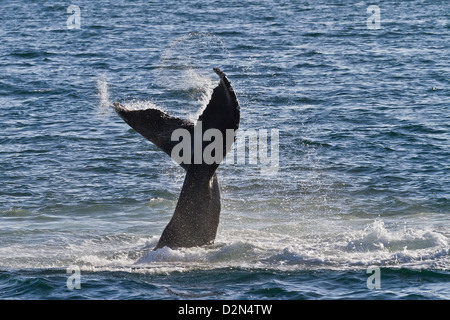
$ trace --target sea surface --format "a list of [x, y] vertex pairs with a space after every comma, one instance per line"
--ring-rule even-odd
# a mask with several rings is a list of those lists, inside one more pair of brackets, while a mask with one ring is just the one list
[[[48, 1], [2, 0], [0, 7], [0, 299], [450, 299], [450, 6], [448, 1], [292, 1], [286, 0], [230, 1]], [[115, 100], [131, 108], [158, 107], [172, 115], [195, 121], [219, 80], [211, 68], [220, 67], [230, 79], [241, 105], [241, 133], [258, 133], [248, 144], [271, 156], [271, 166], [247, 152], [246, 161], [227, 161], [217, 169], [222, 193], [222, 213], [215, 244], [203, 247], [173, 250], [168, 248], [152, 251], [176, 206], [184, 177], [184, 171], [164, 153], [125, 124], [110, 107]]]

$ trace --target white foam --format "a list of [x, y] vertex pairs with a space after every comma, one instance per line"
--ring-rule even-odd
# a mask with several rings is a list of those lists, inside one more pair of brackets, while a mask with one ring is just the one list
[[347, 248], [348, 250], [358, 252], [382, 251], [391, 252], [415, 251], [437, 247], [448, 247], [448, 241], [445, 236], [436, 232], [426, 229], [408, 229], [408, 228], [389, 230], [385, 227], [383, 220], [379, 219], [374, 221], [371, 225], [367, 226], [359, 237], [356, 235], [355, 239], [349, 241]]
[[370, 265], [394, 267], [450, 269], [449, 242], [446, 235], [428, 227], [399, 226], [398, 223], [386, 223], [381, 218], [363, 225], [360, 220], [349, 228], [348, 221], [342, 224], [346, 226], [345, 232], [336, 222], [330, 223], [328, 229], [317, 225], [316, 229], [302, 228], [276, 229], [276, 233], [267, 231], [272, 229], [232, 229], [220, 230], [215, 245], [200, 247], [176, 249], [165, 248], [154, 250], [160, 236], [144, 237], [126, 233], [95, 236], [68, 234], [54, 235], [49, 241], [35, 241], [0, 246], [0, 263], [3, 267], [26, 268], [44, 268], [65, 267], [76, 264], [83, 270], [98, 271], [119, 271], [162, 273], [200, 269], [211, 269], [233, 267], [256, 269], [290, 270], [333, 269], [338, 270], [366, 268]]
[[448, 255], [449, 251], [448, 239], [445, 235], [427, 228], [419, 229], [413, 229], [405, 226], [401, 228], [394, 226], [387, 228], [383, 220], [377, 219], [366, 227], [363, 231], [354, 232], [349, 235], [350, 240], [340, 248], [347, 260], [347, 265], [363, 265], [376, 264], [390, 266], [408, 265], [409, 266], [421, 266], [425, 263], [432, 265], [435, 261], [443, 256]]
[[[173, 266], [183, 266], [187, 268], [212, 268], [229, 267], [266, 268], [281, 270], [325, 269], [350, 269], [359, 268], [374, 264], [393, 267], [404, 266], [421, 268], [425, 266], [436, 266], [435, 262], [439, 261], [441, 268], [443, 259], [449, 254], [448, 238], [439, 232], [423, 229], [404, 229], [387, 228], [382, 220], [378, 219], [368, 225], [361, 230], [351, 230], [346, 233], [321, 235], [312, 238], [308, 236], [293, 237], [288, 235], [275, 234], [262, 231], [246, 230], [240, 233], [225, 233], [225, 238], [220, 236], [216, 245], [204, 247], [173, 250], [168, 248], [163, 248], [155, 251], [151, 250], [139, 259], [136, 264], [146, 268], [154, 265], [169, 264]], [[247, 237], [238, 236], [246, 233]]]
[[136, 263], [138, 264], [147, 263], [147, 264], [157, 262], [203, 262], [205, 258], [205, 249], [201, 248], [187, 249], [182, 248], [180, 249], [173, 249], [166, 247], [156, 250], [151, 250], [143, 257], [139, 259]]

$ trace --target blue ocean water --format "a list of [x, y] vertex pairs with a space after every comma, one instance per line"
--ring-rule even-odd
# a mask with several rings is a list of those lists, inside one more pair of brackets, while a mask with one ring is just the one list
[[[32, 1], [2, 0], [0, 12], [0, 299], [450, 299], [449, 217], [450, 209], [450, 65], [450, 8], [447, 1], [368, 2], [364, 1], [123, 1]], [[279, 163], [272, 175], [263, 174], [263, 163], [223, 163], [218, 170], [222, 193], [222, 214], [215, 245], [198, 248], [152, 251], [175, 208], [185, 172], [156, 147], [127, 126], [109, 107], [114, 100], [133, 108], [158, 107], [173, 115], [194, 120], [217, 81], [212, 67], [221, 67], [230, 79], [241, 103], [241, 131], [279, 131]], [[80, 288], [70, 288], [71, 276], [78, 275]], [[67, 11], [70, 5], [79, 6], [79, 21], [74, 10]]]

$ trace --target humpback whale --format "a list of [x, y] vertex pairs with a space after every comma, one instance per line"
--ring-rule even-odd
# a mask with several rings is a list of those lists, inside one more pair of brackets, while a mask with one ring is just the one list
[[[179, 163], [186, 172], [185, 178], [173, 216], [163, 231], [155, 250], [166, 246], [172, 248], [201, 246], [213, 243], [216, 236], [221, 208], [220, 189], [216, 171], [221, 161], [210, 162], [203, 159], [194, 161], [194, 153], [191, 153], [191, 160]], [[156, 109], [134, 110], [128, 110], [118, 102], [114, 102], [114, 109], [127, 124], [170, 156], [172, 156], [172, 150], [177, 145], [177, 141], [172, 141], [172, 133], [178, 129], [184, 129], [192, 135], [201, 128], [202, 134], [208, 130], [213, 129], [221, 133], [222, 137], [226, 137], [229, 130], [233, 130], [234, 134], [233, 139], [222, 139], [222, 159], [231, 148], [240, 120], [240, 105], [230, 82], [224, 72], [217, 68], [213, 68], [215, 72], [220, 78], [220, 83], [214, 88], [209, 102], [195, 124], [191, 121], [177, 118]], [[206, 145], [203, 140], [200, 145], [203, 151]]]

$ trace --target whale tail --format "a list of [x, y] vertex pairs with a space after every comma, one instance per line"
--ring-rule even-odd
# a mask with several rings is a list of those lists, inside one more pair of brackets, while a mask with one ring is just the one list
[[[164, 246], [175, 247], [190, 247], [208, 244], [214, 241], [219, 221], [220, 211], [220, 191], [216, 171], [221, 161], [207, 162], [196, 162], [192, 153], [190, 161], [179, 163], [187, 172], [177, 205], [171, 220], [163, 232], [156, 248], [160, 248]], [[240, 108], [238, 100], [229, 80], [219, 68], [213, 68], [220, 78], [220, 82], [214, 89], [209, 102], [195, 125], [190, 121], [177, 118], [169, 115], [157, 109], [129, 110], [117, 102], [113, 104], [115, 110], [127, 124], [171, 157], [173, 149], [179, 142], [172, 140], [172, 133], [178, 129], [185, 129], [192, 137], [195, 130], [201, 130], [201, 137], [208, 129], [217, 129], [222, 136], [222, 151], [224, 157], [234, 140], [226, 139], [228, 130], [233, 130], [234, 135], [239, 126], [240, 118]], [[204, 141], [201, 152], [205, 147]]]
[[[114, 106], [115, 110], [127, 124], [170, 156], [172, 156], [172, 149], [179, 141], [172, 141], [172, 133], [178, 129], [186, 129], [192, 137], [194, 133], [194, 125], [191, 121], [177, 118], [169, 115], [157, 109], [130, 110], [119, 103], [115, 101]], [[220, 82], [214, 89], [209, 102], [203, 112], [199, 117], [197, 123], [201, 121], [202, 130], [201, 134], [210, 129], [215, 129], [219, 130], [223, 138], [223, 157], [230, 148], [233, 141], [226, 141], [227, 131], [231, 129], [235, 131], [238, 129], [240, 120], [240, 108], [238, 100], [229, 80], [223, 72], [217, 68], [213, 68], [220, 78]], [[214, 172], [220, 163], [217, 162], [210, 165]], [[194, 159], [190, 158], [191, 162], [180, 164], [187, 170], [187, 164], [194, 163]]]

